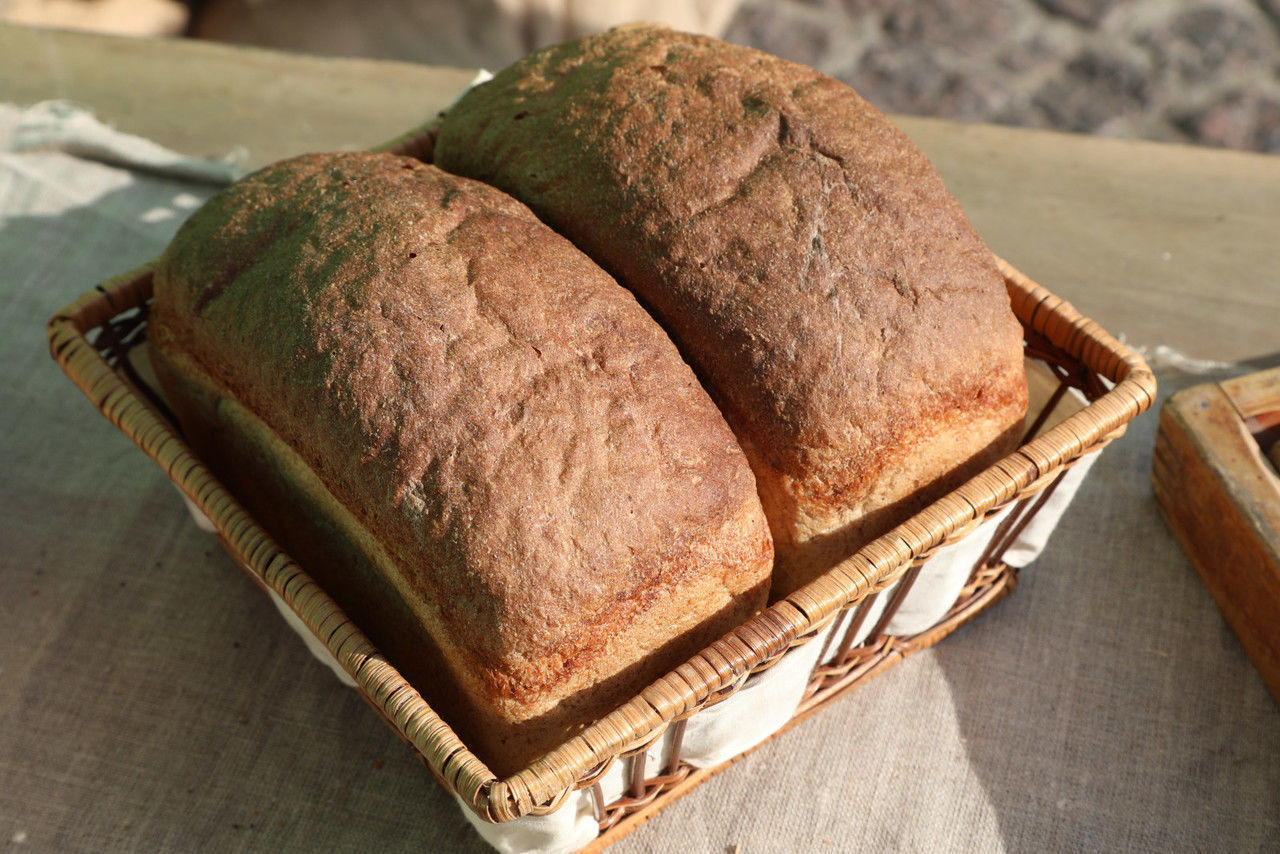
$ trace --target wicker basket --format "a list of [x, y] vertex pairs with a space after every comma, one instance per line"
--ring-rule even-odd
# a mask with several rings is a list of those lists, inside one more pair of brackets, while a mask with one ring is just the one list
[[[791, 650], [817, 638], [833, 621], [804, 698], [788, 727], [908, 654], [932, 645], [1014, 588], [1017, 572], [1001, 561], [1002, 552], [1038, 510], [1069, 466], [1123, 433], [1126, 424], [1153, 403], [1156, 382], [1143, 360], [1060, 300], [1007, 265], [1002, 267], [1015, 313], [1024, 326], [1027, 356], [1044, 362], [1059, 380], [1046, 414], [1070, 387], [1082, 391], [1090, 405], [1038, 436], [1044, 418], [1032, 426], [1024, 446], [810, 584], [777, 603], [644, 690], [636, 697], [516, 774], [499, 781], [307, 574], [290, 559], [217, 481], [183, 441], [162, 400], [130, 363], [129, 351], [143, 341], [152, 282], [150, 265], [99, 285], [50, 319], [47, 331], [53, 356], [97, 408], [154, 460], [213, 523], [226, 550], [260, 585], [278, 593], [351, 675], [362, 695], [423, 761], [435, 777], [483, 820], [497, 823], [556, 810], [576, 789], [591, 788], [601, 833], [592, 849], [605, 846], [720, 769], [696, 769], [681, 760], [681, 735], [689, 717], [733, 694], [751, 675], [770, 668]], [[925, 560], [936, 550], [965, 536], [984, 520], [1011, 507], [951, 611], [930, 630], [906, 638], [882, 632]], [[627, 761], [628, 789], [622, 798], [605, 804], [598, 782], [617, 760]], [[852, 644], [877, 595], [896, 584], [865, 642]], [[660, 768], [646, 768], [647, 749], [671, 728], [672, 751]]]

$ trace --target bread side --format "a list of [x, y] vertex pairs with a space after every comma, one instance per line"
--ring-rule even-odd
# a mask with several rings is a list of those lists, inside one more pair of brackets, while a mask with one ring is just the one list
[[514, 770], [740, 621], [761, 605], [773, 551], [749, 468], [728, 427], [667, 338], [625, 290], [520, 205], [495, 190], [401, 157], [352, 154], [305, 157], [267, 168], [217, 196], [182, 228], [158, 267], [152, 322], [165, 373], [177, 372], [257, 419], [306, 466], [349, 518], [340, 527], [369, 533], [386, 555], [370, 557], [417, 620], [470, 710], [500, 727], [486, 757], [499, 773]]
[[649, 26], [621, 28], [535, 53], [465, 95], [443, 119], [433, 156], [442, 168], [486, 181], [516, 196], [631, 288], [660, 319], [720, 405], [752, 462], [777, 547], [774, 595], [795, 589], [1014, 447], [1026, 400], [1020, 333], [994, 260], [922, 153], [889, 121], [846, 86], [816, 71], [745, 48]]

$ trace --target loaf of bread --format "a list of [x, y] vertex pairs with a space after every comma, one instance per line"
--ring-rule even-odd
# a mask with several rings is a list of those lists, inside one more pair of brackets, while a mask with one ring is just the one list
[[499, 775], [518, 769], [747, 618], [764, 604], [772, 558], [770, 536], [748, 464], [729, 427], [668, 338], [628, 292], [520, 204], [491, 188], [391, 154], [310, 155], [269, 167], [221, 192], [184, 225], [156, 268], [149, 332], [155, 367], [190, 442]]
[[793, 591], [1015, 447], [1027, 404], [1020, 331], [995, 261], [923, 154], [888, 120], [845, 85], [811, 69], [749, 49], [649, 26], [631, 26], [539, 51], [468, 92], [441, 120], [434, 156], [441, 168], [487, 182], [515, 196], [632, 290], [665, 326], [729, 420], [753, 467], [777, 548], [774, 596]]

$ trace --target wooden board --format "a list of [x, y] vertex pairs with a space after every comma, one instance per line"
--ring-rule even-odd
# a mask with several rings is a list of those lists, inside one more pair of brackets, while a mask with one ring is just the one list
[[[1136, 343], [1166, 345], [1192, 358], [1239, 361], [1276, 349], [1276, 318], [1280, 313], [1280, 266], [1276, 262], [1276, 224], [1280, 219], [1280, 158], [1270, 155], [898, 115], [895, 120], [929, 156], [987, 244], [1107, 330]], [[62, 98], [90, 108], [105, 122], [192, 156], [221, 156], [243, 145], [251, 168], [306, 151], [330, 151], [375, 146], [433, 117], [459, 94], [476, 71], [374, 60], [311, 56], [193, 40], [129, 39], [0, 24], [0, 100], [19, 105]]]
[[1262, 450], [1276, 441], [1276, 428], [1280, 423], [1280, 371], [1279, 367], [1218, 384], [1201, 385], [1175, 394], [1162, 407], [1155, 448], [1152, 481], [1157, 502], [1176, 539], [1185, 551], [1275, 698], [1280, 702], [1280, 476]]

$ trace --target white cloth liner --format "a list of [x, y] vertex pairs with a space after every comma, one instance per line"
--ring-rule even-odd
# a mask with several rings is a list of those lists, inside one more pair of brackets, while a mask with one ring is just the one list
[[482, 821], [459, 798], [457, 801], [466, 819], [487, 843], [503, 854], [568, 854], [585, 846], [597, 837], [599, 831], [589, 790], [582, 790], [573, 793], [559, 809], [547, 815], [522, 817], [512, 822], [497, 824]]

